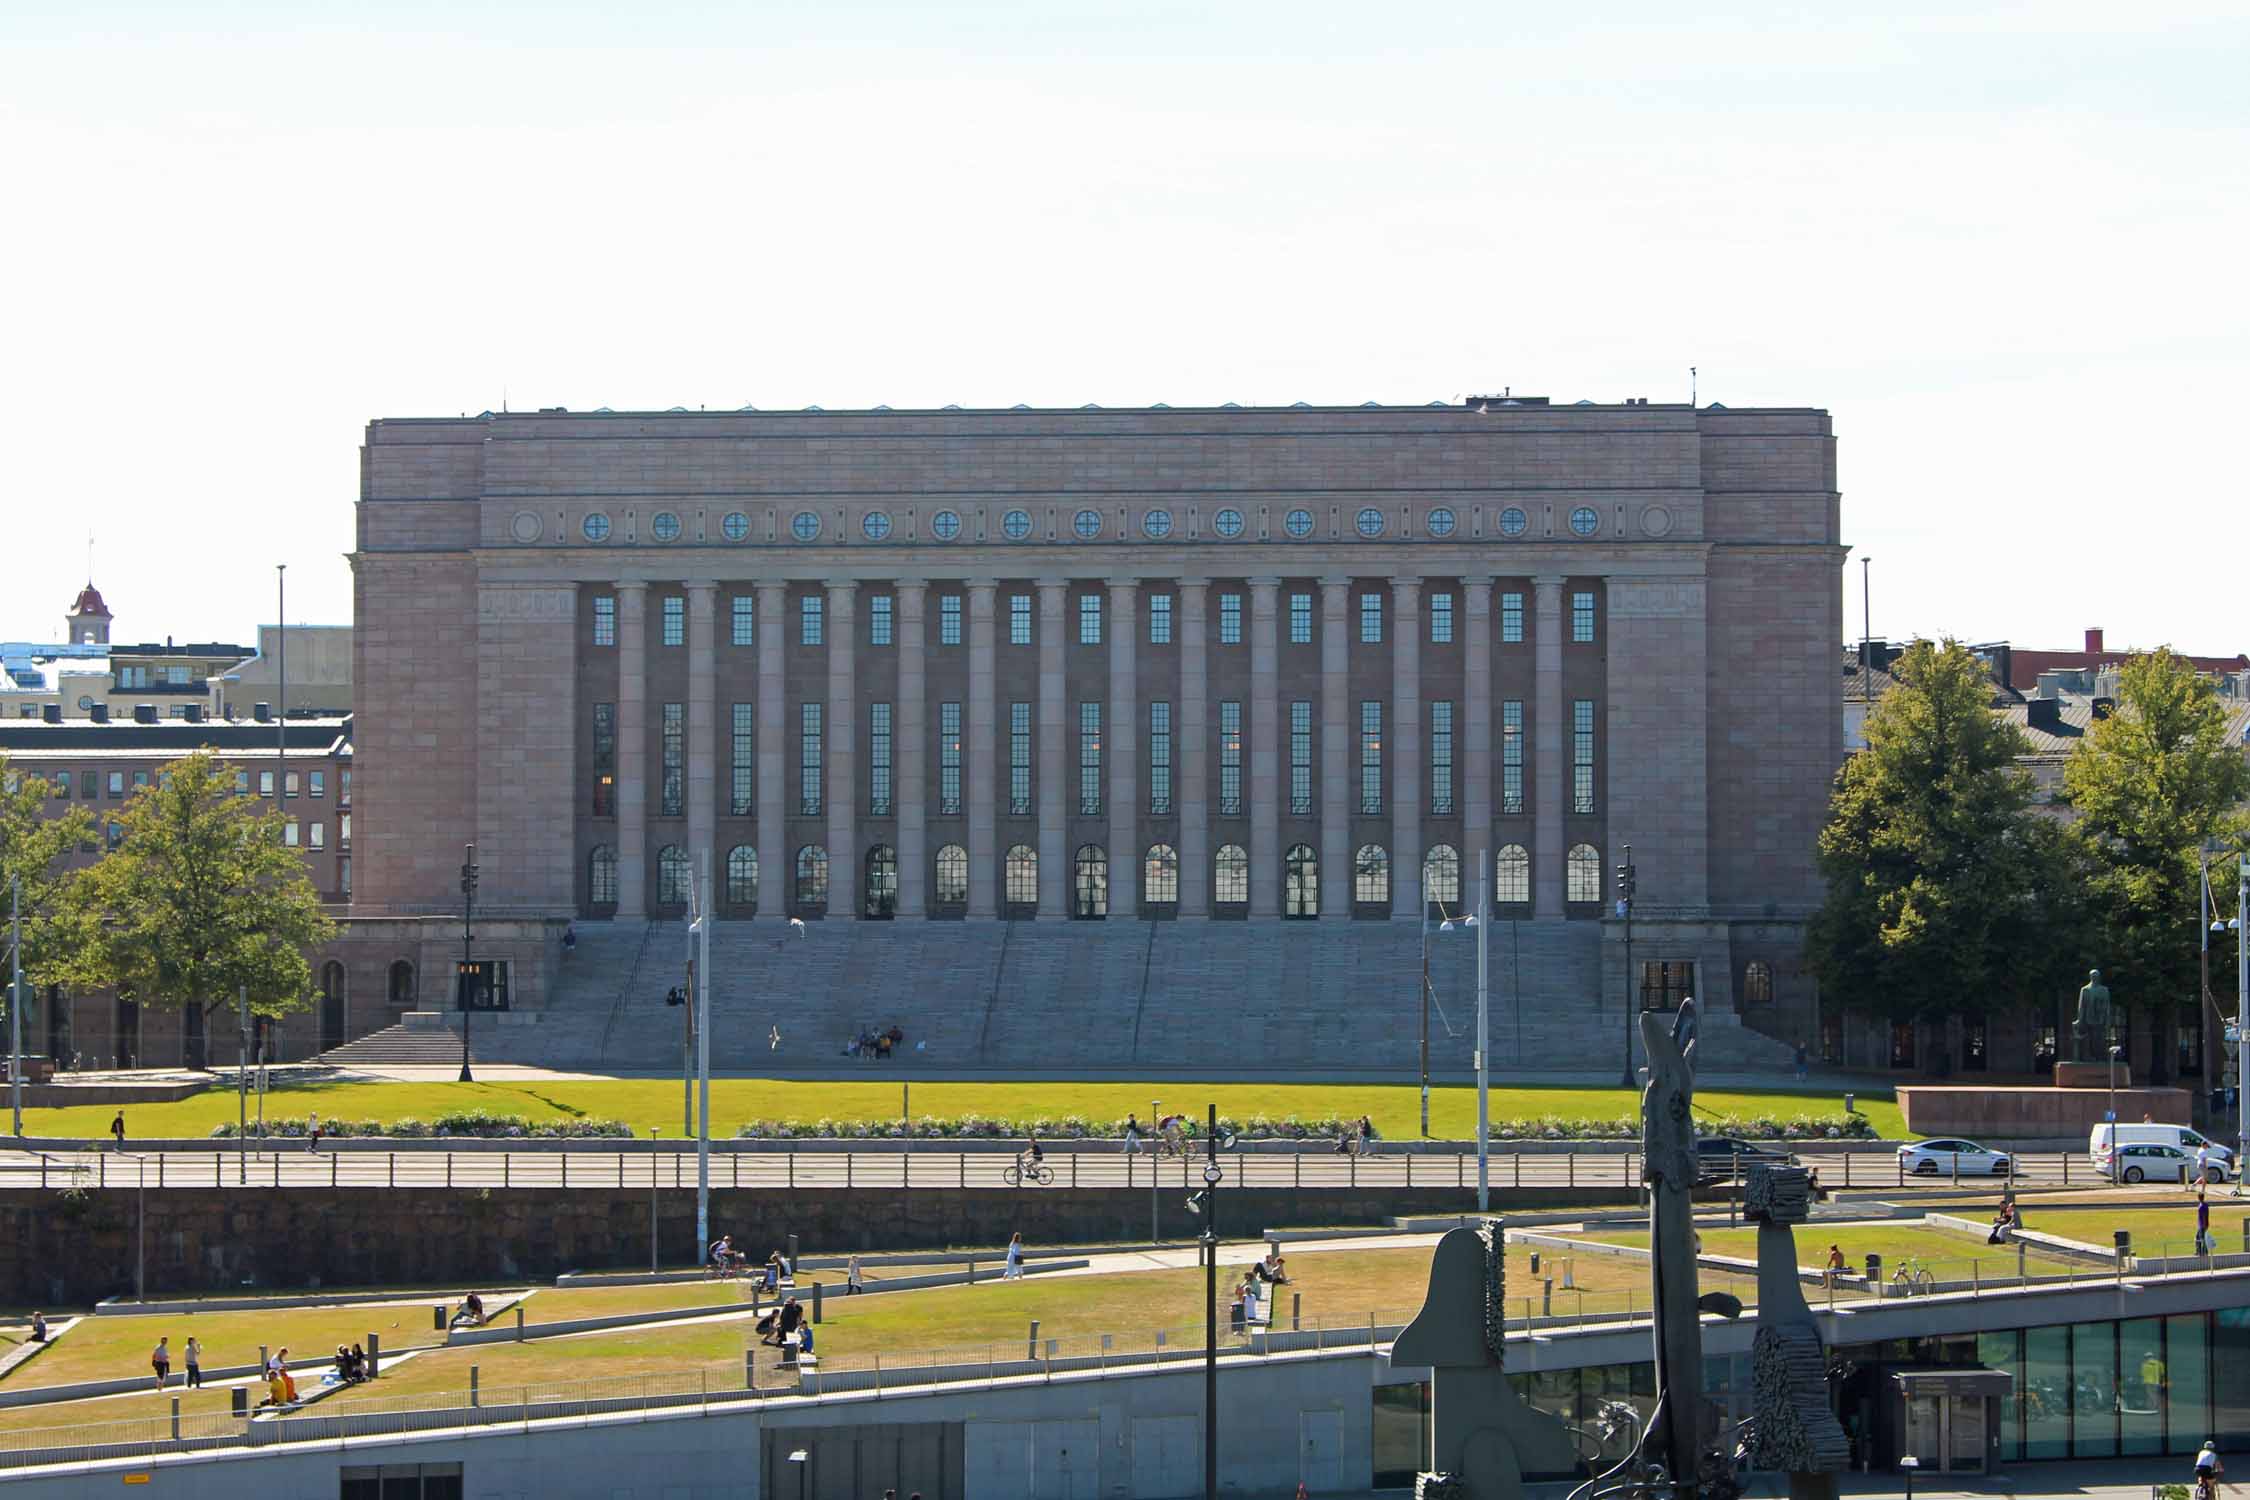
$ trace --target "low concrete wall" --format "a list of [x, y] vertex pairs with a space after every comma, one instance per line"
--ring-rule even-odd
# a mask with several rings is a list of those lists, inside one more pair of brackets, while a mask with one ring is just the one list
[[[1906, 1128], [1913, 1134], [1928, 1136], [1962, 1135], [1977, 1139], [2070, 1137], [2081, 1151], [2093, 1125], [2102, 1121], [2113, 1097], [2106, 1087], [2080, 1088], [1938, 1085], [1902, 1085], [1895, 1090]], [[2118, 1088], [2114, 1096], [2118, 1119], [2134, 1119], [2145, 1115], [2159, 1123], [2191, 1125], [2192, 1096], [2179, 1088]]]
[[[313, 1307], [377, 1306], [404, 1303], [438, 1304], [448, 1299], [432, 1297], [427, 1289], [413, 1292], [315, 1292], [269, 1296], [196, 1298], [138, 1302], [126, 1297], [105, 1298], [93, 1307], [96, 1315], [131, 1316], [206, 1314]], [[522, 1298], [521, 1288], [489, 1293], [500, 1300], [487, 1308], [490, 1317]]]

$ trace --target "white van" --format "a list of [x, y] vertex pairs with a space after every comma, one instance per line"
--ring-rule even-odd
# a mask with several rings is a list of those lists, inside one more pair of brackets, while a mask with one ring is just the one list
[[2208, 1151], [2208, 1160], [2223, 1171], [2223, 1179], [2234, 1176], [2234, 1153], [2226, 1147], [2208, 1139], [2189, 1127], [2175, 1124], [2102, 1122], [2092, 1126], [2089, 1139], [2089, 1152], [2096, 1172], [2105, 1177], [2110, 1174], [2112, 1149], [2123, 1146], [2160, 1146], [2178, 1149], [2192, 1159], [2198, 1151]]

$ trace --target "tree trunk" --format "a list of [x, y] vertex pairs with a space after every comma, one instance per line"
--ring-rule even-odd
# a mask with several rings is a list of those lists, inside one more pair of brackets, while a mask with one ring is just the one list
[[2169, 1082], [2171, 1074], [2171, 1059], [2167, 1056], [2173, 1028], [2172, 1022], [2173, 1006], [2169, 1000], [2159, 1000], [2149, 1007], [2151, 1038], [2148, 1063], [2145, 1075], [2147, 1083], [2153, 1086], [2162, 1086]]
[[208, 1032], [205, 1009], [199, 1001], [192, 1001], [182, 1009], [183, 1031], [183, 1063], [189, 1070], [204, 1071], [208, 1066]]

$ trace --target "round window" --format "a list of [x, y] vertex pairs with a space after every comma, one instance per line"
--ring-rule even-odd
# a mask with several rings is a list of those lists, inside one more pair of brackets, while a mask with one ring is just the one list
[[1573, 509], [1569, 519], [1571, 530], [1580, 537], [1594, 536], [1599, 526], [1599, 515], [1595, 508], [1588, 506], [1581, 506]]
[[582, 534], [589, 542], [601, 542], [606, 540], [611, 532], [611, 523], [606, 514], [594, 512], [586, 515], [582, 522]]
[[1504, 535], [1513, 537], [1523, 534], [1527, 525], [1526, 513], [1520, 508], [1511, 506], [1504, 509], [1499, 516], [1499, 528]]
[[801, 542], [810, 542], [819, 536], [821, 528], [820, 520], [816, 513], [809, 511], [801, 511], [794, 516], [791, 523], [792, 535]]
[[1077, 512], [1074, 517], [1073, 528], [1076, 535], [1081, 539], [1094, 539], [1100, 535], [1102, 527], [1101, 519], [1097, 510], [1085, 509]]
[[887, 513], [878, 511], [868, 513], [863, 516], [862, 525], [863, 533], [870, 541], [881, 541], [888, 537], [892, 529], [892, 521]]
[[741, 542], [747, 538], [750, 528], [749, 518], [743, 513], [738, 511], [727, 513], [722, 524], [723, 533], [728, 541]]
[[1441, 538], [1450, 536], [1456, 528], [1456, 515], [1451, 509], [1442, 507], [1431, 510], [1426, 521], [1430, 536]]
[[1385, 519], [1382, 511], [1374, 507], [1367, 507], [1359, 510], [1356, 519], [1356, 528], [1361, 536], [1371, 538], [1380, 536], [1384, 529]]
[[1215, 515], [1213, 521], [1215, 531], [1220, 537], [1230, 539], [1240, 536], [1244, 528], [1244, 518], [1239, 510], [1228, 508], [1219, 510]]
[[681, 524], [678, 516], [674, 513], [667, 511], [657, 513], [651, 520], [651, 534], [657, 541], [668, 542], [677, 540], [680, 534]]
[[934, 536], [940, 541], [950, 541], [956, 539], [960, 533], [962, 522], [957, 512], [948, 509], [935, 512], [931, 519], [931, 529]]
[[1292, 509], [1285, 518], [1285, 529], [1291, 537], [1301, 538], [1309, 536], [1313, 532], [1314, 524], [1312, 513], [1307, 509]]
[[1145, 513], [1143, 520], [1143, 529], [1147, 536], [1153, 539], [1162, 539], [1170, 534], [1172, 527], [1172, 520], [1168, 511], [1155, 510]]
[[1022, 540], [1030, 534], [1032, 522], [1026, 511], [1017, 509], [1008, 511], [1004, 516], [1002, 525], [1004, 535], [1011, 540]]

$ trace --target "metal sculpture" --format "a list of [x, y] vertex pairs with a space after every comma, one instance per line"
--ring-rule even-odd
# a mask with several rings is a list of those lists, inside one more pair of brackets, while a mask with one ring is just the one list
[[1739, 1457], [1750, 1468], [1787, 1472], [1792, 1500], [1835, 1500], [1838, 1475], [1849, 1465], [1849, 1443], [1827, 1400], [1828, 1357], [1799, 1281], [1793, 1226], [1809, 1217], [1810, 1175], [1800, 1166], [1753, 1162], [1745, 1179], [1745, 1215], [1757, 1224], [1759, 1322], [1752, 1349], [1753, 1412]]

